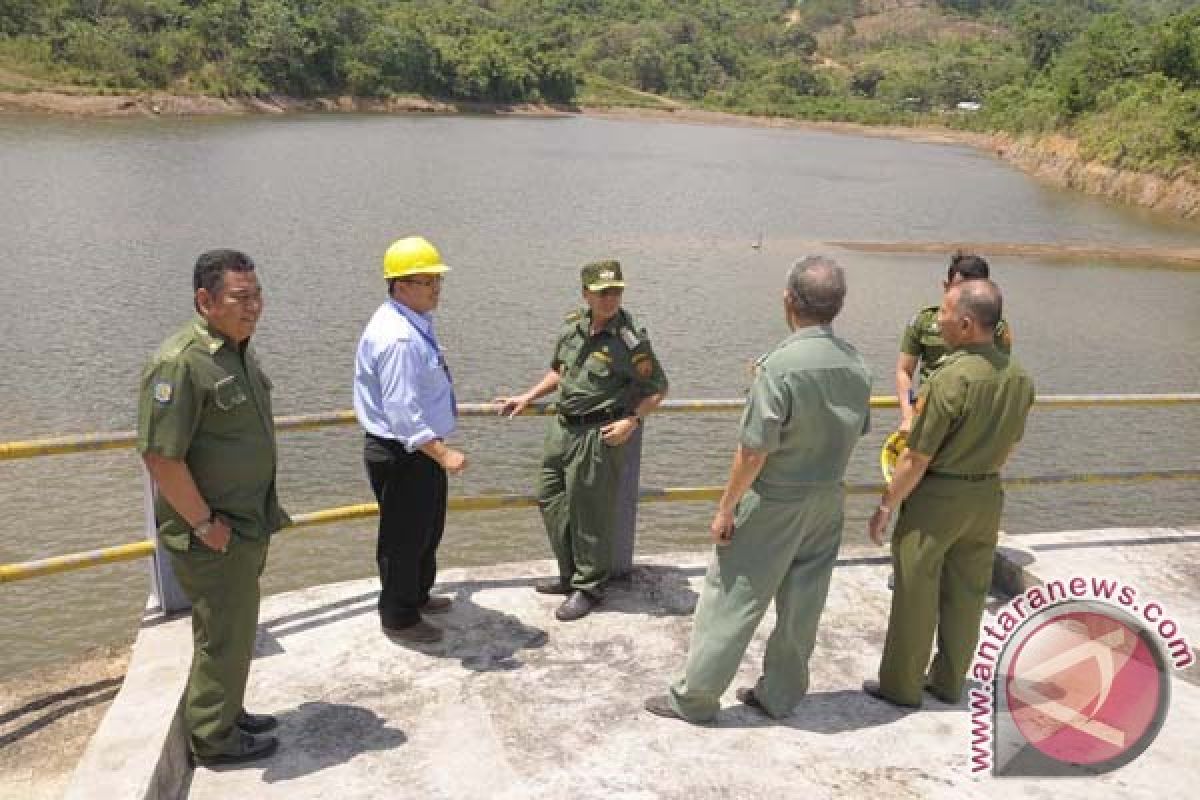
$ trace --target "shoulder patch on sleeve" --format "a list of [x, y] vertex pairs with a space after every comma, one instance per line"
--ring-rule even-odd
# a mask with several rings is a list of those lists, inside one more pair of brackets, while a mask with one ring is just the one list
[[572, 323], [576, 322], [583, 317], [583, 310], [575, 310], [564, 316], [564, 322], [568, 323]]
[[620, 337], [627, 347], [631, 350], [635, 349], [642, 341], [633, 332], [629, 327], [622, 327], [620, 330]]
[[154, 384], [153, 391], [154, 400], [161, 405], [166, 405], [171, 402], [173, 395], [173, 388], [172, 384], [166, 381], [159, 381]]

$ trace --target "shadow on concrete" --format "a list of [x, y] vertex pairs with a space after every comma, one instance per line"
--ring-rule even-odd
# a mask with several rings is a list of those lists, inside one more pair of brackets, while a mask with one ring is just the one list
[[265, 783], [277, 783], [302, 777], [346, 762], [363, 753], [396, 749], [408, 741], [403, 731], [387, 727], [386, 721], [370, 710], [354, 705], [319, 702], [307, 702], [295, 709], [278, 715], [280, 724], [277, 734], [281, 742], [279, 751], [268, 760], [241, 765], [214, 768], [219, 771], [266, 767], [262, 777]]
[[[458, 659], [463, 668], [475, 672], [513, 671], [525, 665], [518, 655], [519, 651], [541, 648], [548, 642], [547, 631], [523, 623], [517, 616], [480, 605], [471, 598], [479, 584], [464, 584], [455, 592], [453, 605], [447, 613], [425, 616], [428, 621], [444, 630], [446, 636], [441, 642], [425, 645], [404, 642], [398, 639], [390, 640], [396, 645], [417, 650], [432, 657]], [[450, 583], [438, 587], [442, 595], [449, 595]]]
[[375, 611], [379, 592], [373, 591], [289, 614], [282, 615], [260, 623], [260, 628], [264, 634], [277, 638], [334, 623]]
[[644, 614], [652, 617], [685, 616], [692, 614], [698, 601], [698, 594], [691, 589], [690, 580], [705, 574], [705, 567], [637, 566], [627, 575], [612, 581], [604, 602], [597, 610], [623, 613]]
[[[115, 697], [124, 678], [114, 677], [39, 697], [18, 708], [0, 714], [0, 727], [13, 723], [23, 723], [18, 728], [0, 735], [0, 749], [5, 748], [71, 714], [110, 701]], [[35, 717], [38, 712], [45, 712]]]
[[921, 710], [905, 710], [868, 696], [859, 690], [842, 690], [809, 693], [790, 716], [780, 719], [774, 719], [752, 707], [744, 705], [735, 706], [721, 712], [718, 717], [720, 728], [754, 728], [783, 727], [829, 735], [865, 729], [893, 723], [911, 714], [960, 710], [961, 705], [950, 705], [927, 699]]

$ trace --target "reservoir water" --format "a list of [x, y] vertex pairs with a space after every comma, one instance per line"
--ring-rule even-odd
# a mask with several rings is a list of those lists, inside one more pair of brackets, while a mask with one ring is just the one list
[[[750, 361], [786, 334], [780, 303], [787, 266], [807, 253], [827, 252], [846, 265], [851, 291], [837, 328], [865, 354], [875, 373], [875, 394], [890, 394], [899, 333], [916, 309], [937, 302], [946, 258], [840, 252], [821, 243], [831, 240], [1005, 241], [1124, 246], [1200, 246], [1200, 226], [1041, 185], [972, 148], [792, 130], [711, 127], [594, 119], [297, 115], [223, 119], [68, 120], [0, 115], [0, 441], [134, 427], [138, 373], [149, 351], [191, 313], [190, 269], [198, 252], [213, 247], [243, 248], [257, 260], [267, 302], [255, 344], [275, 384], [276, 413], [295, 414], [349, 408], [354, 344], [384, 292], [379, 260], [390, 240], [415, 232], [432, 239], [452, 266], [436, 321], [463, 401], [478, 402], [525, 387], [545, 370], [557, 325], [578, 300], [578, 266], [612, 256], [622, 261], [629, 284], [625, 302], [649, 331], [678, 398], [737, 398], [748, 387]], [[991, 258], [1015, 335], [1015, 351], [1043, 393], [1190, 392], [1200, 390], [1200, 272], [1142, 264]], [[0, 463], [0, 564], [142, 539], [141, 471], [132, 450]], [[10, 674], [131, 636], [149, 585], [145, 561], [0, 586], [0, 674]], [[1200, 410], [1166, 409], [1035, 411], [1009, 475], [1195, 467], [1200, 446]], [[1003, 526], [1009, 533], [1129, 525], [1185, 525], [1200, 522], [1200, 490], [1184, 482], [1011, 491]], [[356, 427], [282, 436], [279, 493], [293, 513], [370, 500]], [[713, 486], [724, 481], [738, 417], [727, 414], [655, 416], [647, 428], [644, 486]], [[373, 573], [373, 521], [288, 532], [275, 541], [264, 581], [268, 593]], [[472, 460], [468, 474], [451, 480], [451, 494], [531, 491], [544, 421], [465, 419], [458, 440]], [[452, 514], [441, 553], [447, 566], [551, 557], [535, 510]], [[702, 548], [711, 508], [707, 503], [643, 506], [638, 541], [641, 552]], [[896, 415], [879, 411], [851, 466], [850, 481], [877, 481], [877, 450]], [[863, 537], [869, 501], [849, 502], [846, 537]]]

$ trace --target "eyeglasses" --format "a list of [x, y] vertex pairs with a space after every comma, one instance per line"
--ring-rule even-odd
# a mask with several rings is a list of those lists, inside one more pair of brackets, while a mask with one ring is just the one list
[[263, 292], [261, 288], [251, 292], [228, 292], [222, 293], [220, 300], [225, 303], [247, 306], [263, 303]]
[[429, 288], [441, 286], [443, 282], [443, 277], [439, 275], [424, 279], [419, 279], [411, 278], [402, 280], [406, 283], [414, 284]]

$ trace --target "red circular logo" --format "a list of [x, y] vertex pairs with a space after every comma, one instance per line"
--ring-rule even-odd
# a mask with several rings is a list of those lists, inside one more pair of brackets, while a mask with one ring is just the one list
[[1116, 609], [1089, 603], [1072, 603], [1043, 621], [1039, 619], [1014, 651], [1002, 683], [1010, 716], [1023, 739], [1047, 757], [1063, 764], [1117, 766], [1137, 756], [1150, 744], [1161, 726], [1169, 698], [1165, 666], [1158, 648], [1132, 617]]

